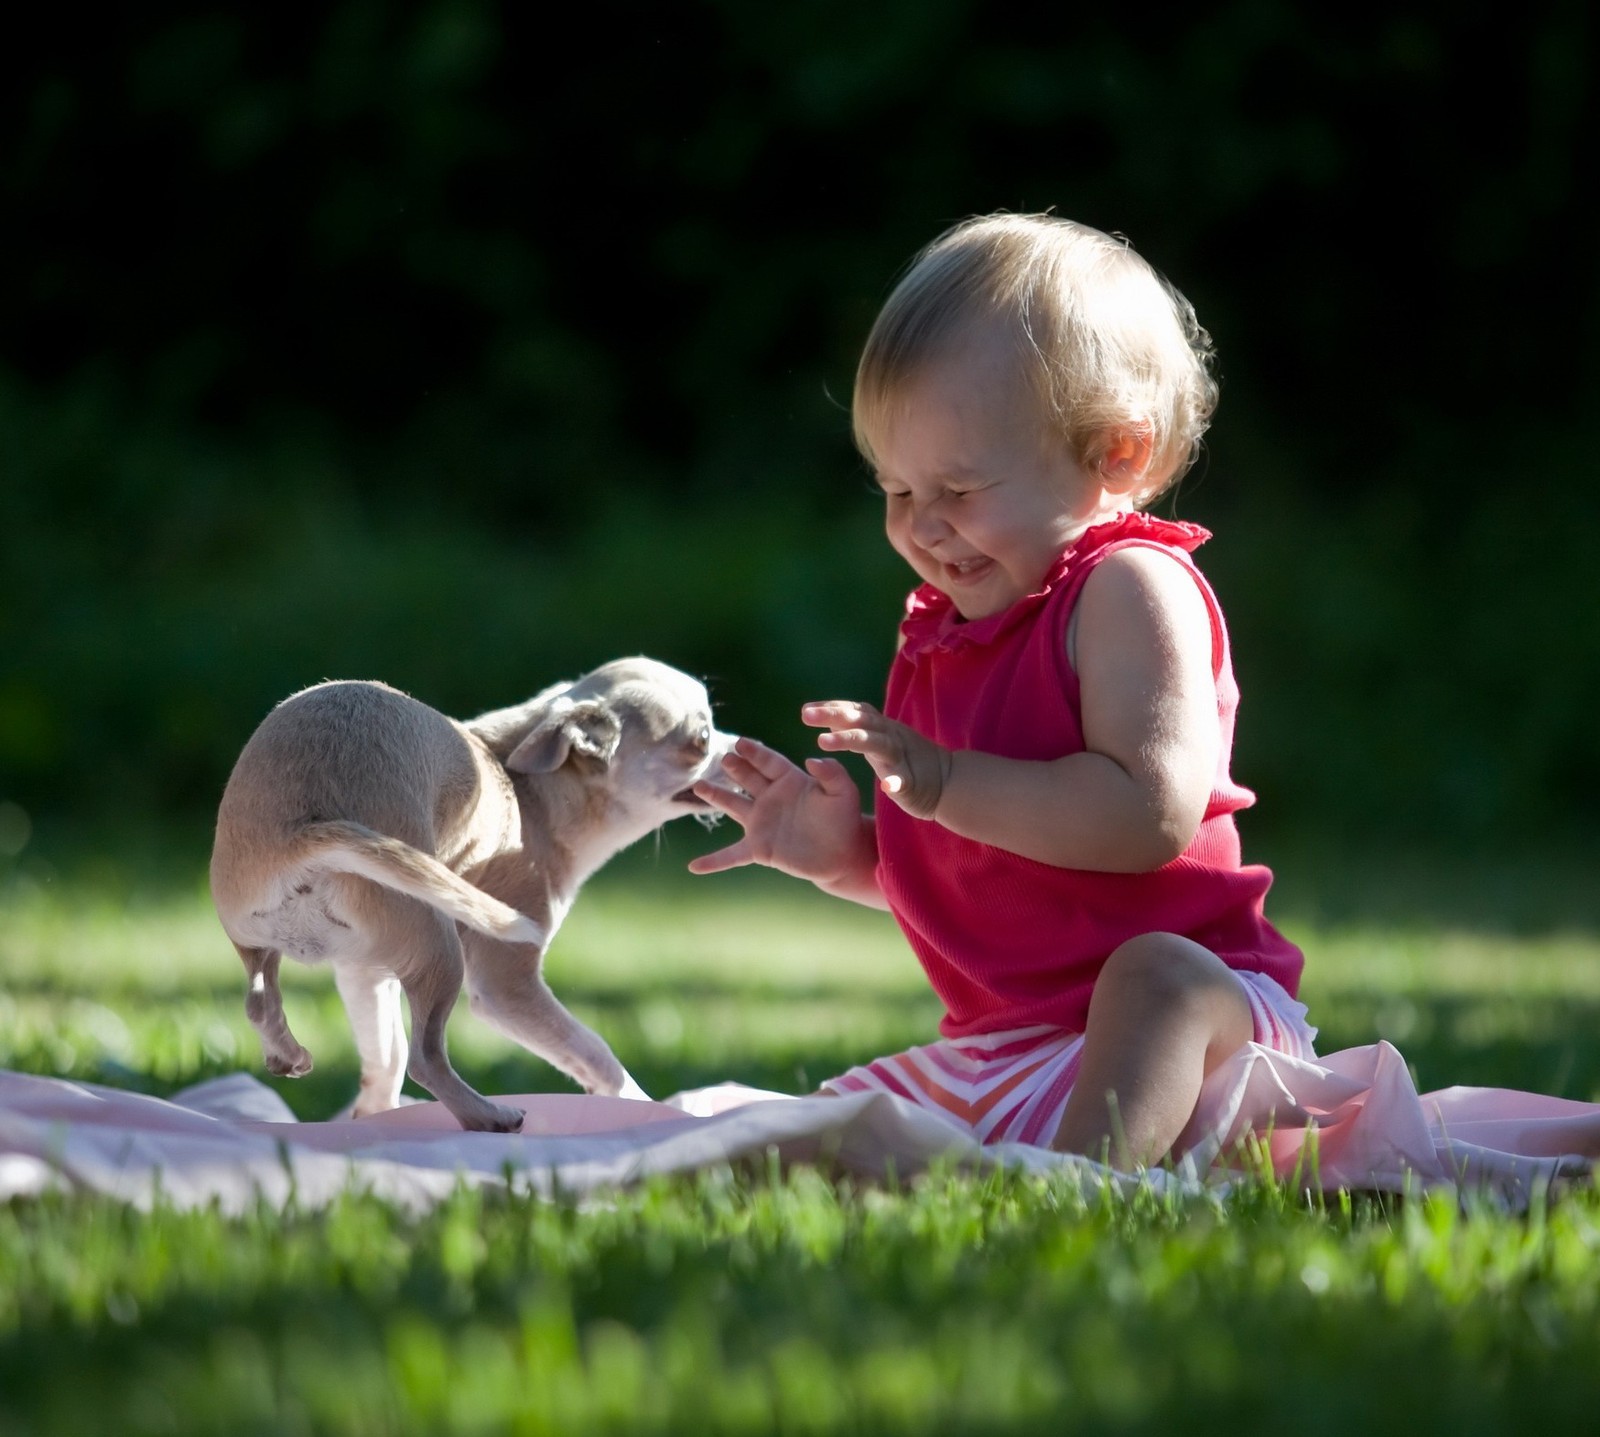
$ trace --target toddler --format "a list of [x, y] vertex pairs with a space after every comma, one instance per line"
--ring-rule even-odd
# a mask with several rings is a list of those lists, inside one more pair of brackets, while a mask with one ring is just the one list
[[1190, 465], [1216, 401], [1208, 339], [1189, 304], [1122, 240], [1056, 217], [1000, 214], [958, 224], [920, 254], [876, 318], [858, 368], [853, 400], [854, 435], [883, 492], [888, 540], [923, 582], [908, 598], [882, 710], [854, 701], [809, 702], [801, 711], [825, 752], [864, 755], [884, 796], [870, 816], [838, 759], [812, 757], [802, 767], [748, 738], [725, 765], [748, 797], [696, 790], [743, 827], [739, 841], [690, 864], [700, 874], [761, 862], [895, 915], [946, 1008], [940, 1041], [861, 1066], [823, 1085], [826, 1092], [885, 1090], [959, 1119], [983, 1141], [1020, 1140], [1134, 1165], [1161, 1160], [1186, 1126], [1206, 1074], [1248, 1040], [1307, 1057], [1314, 1035], [1295, 996], [1303, 957], [1263, 916], [1269, 870], [1242, 864], [1234, 814], [1254, 801], [1228, 774], [1237, 692], [1219, 603], [1190, 557], [1208, 533], [1142, 512]]

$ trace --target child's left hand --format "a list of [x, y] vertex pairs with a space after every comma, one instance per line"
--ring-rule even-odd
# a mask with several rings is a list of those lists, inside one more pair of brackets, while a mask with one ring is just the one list
[[804, 704], [801, 715], [804, 722], [830, 731], [819, 735], [818, 746], [829, 752], [848, 751], [863, 755], [879, 780], [879, 787], [898, 805], [918, 819], [933, 819], [949, 775], [953, 754], [905, 725], [886, 717], [869, 704], [839, 700]]

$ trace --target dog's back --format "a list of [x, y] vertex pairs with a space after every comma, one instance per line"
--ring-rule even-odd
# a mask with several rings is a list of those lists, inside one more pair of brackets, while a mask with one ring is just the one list
[[223, 795], [219, 823], [246, 830], [261, 841], [281, 840], [306, 822], [340, 817], [370, 824], [397, 837], [426, 841], [431, 835], [419, 825], [434, 823], [436, 817], [416, 796], [451, 793], [457, 802], [468, 801], [476, 778], [471, 747], [448, 717], [381, 683], [340, 681], [310, 687], [281, 702], [265, 717], [240, 754]]
[[508, 777], [483, 746], [446, 716], [384, 684], [334, 681], [302, 691], [273, 709], [246, 745], [223, 792], [211, 865], [212, 892], [224, 927], [237, 944], [277, 949], [305, 959], [324, 957], [343, 926], [338, 906], [358, 902], [357, 892], [337, 875], [354, 875], [422, 899], [476, 926], [487, 924], [498, 932], [516, 924], [516, 914], [464, 884], [452, 872], [503, 849], [517, 828], [517, 808]]

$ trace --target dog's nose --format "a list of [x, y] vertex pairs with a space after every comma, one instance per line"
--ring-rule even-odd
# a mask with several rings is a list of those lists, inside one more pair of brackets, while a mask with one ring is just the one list
[[723, 759], [733, 751], [738, 741], [739, 735], [716, 732], [712, 738], [710, 759], [705, 776], [721, 775], [723, 769]]
[[[695, 780], [696, 784], [708, 782], [723, 789], [733, 790], [737, 787], [726, 776], [723, 769], [723, 758], [732, 751], [740, 736], [713, 730], [710, 735], [708, 754], [703, 768]], [[695, 795], [692, 786], [674, 795], [675, 801], [686, 803], [697, 808], [706, 809], [710, 806]]]

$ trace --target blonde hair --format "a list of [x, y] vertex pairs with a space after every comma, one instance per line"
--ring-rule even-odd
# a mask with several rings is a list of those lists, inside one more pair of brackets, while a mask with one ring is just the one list
[[874, 459], [870, 437], [905, 386], [927, 364], [950, 353], [964, 339], [997, 323], [1014, 347], [1021, 372], [1041, 405], [1047, 428], [1065, 441], [1078, 464], [1095, 468], [1119, 435], [1147, 437], [1152, 454], [1137, 501], [1148, 504], [1191, 466], [1218, 399], [1218, 388], [1209, 371], [1213, 347], [1189, 302], [1121, 238], [1051, 215], [1002, 213], [969, 219], [945, 232], [920, 252], [888, 298], [870, 331], [857, 369], [852, 410], [855, 443], [869, 463]]

